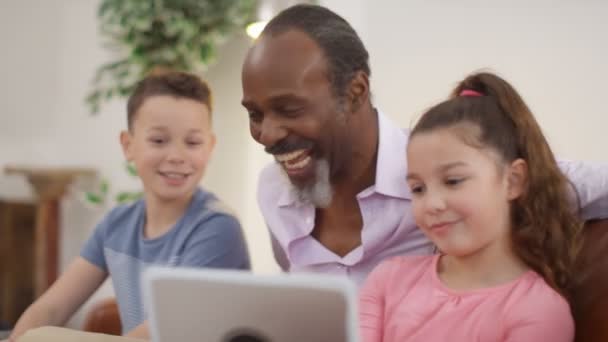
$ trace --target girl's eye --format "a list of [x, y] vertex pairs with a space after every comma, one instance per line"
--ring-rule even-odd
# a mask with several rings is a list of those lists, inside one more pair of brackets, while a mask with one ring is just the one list
[[455, 186], [460, 184], [465, 180], [462, 178], [450, 178], [452, 179], [447, 179], [445, 182], [446, 185], [451, 186]]
[[420, 194], [424, 191], [424, 187], [421, 185], [415, 185], [410, 187], [410, 190], [412, 194]]

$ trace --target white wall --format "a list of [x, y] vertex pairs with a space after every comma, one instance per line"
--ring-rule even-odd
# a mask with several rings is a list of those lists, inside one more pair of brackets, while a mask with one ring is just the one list
[[[372, 87], [376, 104], [405, 128], [426, 108], [445, 97], [453, 85], [469, 72], [484, 67], [489, 67], [502, 74], [518, 88], [537, 116], [556, 151], [565, 158], [602, 161], [608, 161], [608, 156], [601, 147], [607, 146], [605, 136], [608, 120], [603, 102], [608, 69], [608, 2], [597, 0], [474, 1], [422, 0], [326, 0], [321, 2], [346, 17], [360, 33], [371, 55]], [[95, 68], [110, 57], [102, 48], [95, 17], [98, 0], [1, 0], [0, 5], [0, 40], [3, 44], [0, 63], [0, 168], [15, 163], [54, 165], [84, 165], [94, 167], [111, 180], [114, 189], [138, 188], [138, 184], [127, 176], [122, 167], [123, 160], [118, 143], [118, 134], [125, 122], [124, 101], [116, 101], [104, 106], [97, 116], [90, 116], [83, 100]], [[240, 67], [250, 41], [238, 36], [223, 47], [219, 61], [205, 74], [214, 91], [216, 104], [214, 124], [220, 140], [204, 183], [234, 208], [244, 225], [256, 272], [275, 272], [277, 268], [272, 259], [266, 231], [255, 201], [257, 173], [269, 159], [249, 136], [246, 114], [239, 104], [241, 98]], [[87, 207], [79, 199], [79, 186], [63, 202], [62, 266], [78, 252], [80, 247], [105, 209]], [[32, 197], [28, 185], [21, 179], [0, 174], [0, 197]], [[99, 297], [111, 292], [106, 286]]]
[[350, 20], [362, 37], [370, 53], [372, 72], [372, 88], [377, 106], [406, 128], [426, 108], [445, 98], [453, 86], [468, 73], [483, 68], [490, 68], [505, 77], [518, 89], [537, 117], [557, 153], [566, 158], [599, 161], [608, 161], [608, 155], [600, 146], [608, 145], [605, 136], [608, 119], [604, 103], [608, 71], [608, 2], [599, 0], [541, 0], [529, 1], [521, 0], [501, 1], [461, 0], [457, 1], [439, 0], [393, 0], [369, 1], [326, 0], [322, 2]]

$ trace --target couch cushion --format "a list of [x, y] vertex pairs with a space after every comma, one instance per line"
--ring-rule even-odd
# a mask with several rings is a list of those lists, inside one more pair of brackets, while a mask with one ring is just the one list
[[581, 252], [580, 264], [578, 270], [577, 285], [574, 292], [572, 306], [573, 312], [576, 322], [576, 342], [608, 342], [608, 220], [588, 221], [584, 231], [584, 243]]

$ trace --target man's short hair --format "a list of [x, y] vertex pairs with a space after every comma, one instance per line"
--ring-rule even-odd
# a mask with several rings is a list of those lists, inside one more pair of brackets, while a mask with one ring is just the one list
[[345, 96], [346, 88], [358, 71], [362, 71], [370, 78], [371, 72], [369, 65], [369, 55], [359, 36], [349, 23], [339, 15], [324, 7], [314, 5], [300, 4], [288, 8], [281, 12], [269, 22], [262, 33], [262, 36], [267, 35], [275, 36], [292, 29], [300, 30], [310, 36], [320, 47], [328, 61], [329, 75], [330, 82], [336, 96], [341, 99]]

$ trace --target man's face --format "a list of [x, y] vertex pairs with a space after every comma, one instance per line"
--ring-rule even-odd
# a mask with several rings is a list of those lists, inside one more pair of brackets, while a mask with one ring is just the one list
[[355, 134], [348, 132], [348, 116], [341, 108], [340, 103], [333, 94], [328, 75], [327, 63], [323, 52], [312, 39], [300, 31], [293, 30], [274, 36], [263, 36], [250, 51], [244, 63], [242, 73], [243, 98], [242, 103], [249, 113], [251, 135], [256, 141], [264, 146], [266, 151], [273, 155], [297, 190], [303, 200], [307, 200], [320, 207], [328, 205], [331, 200], [331, 181], [347, 168], [347, 164], [350, 157], [350, 136]]

